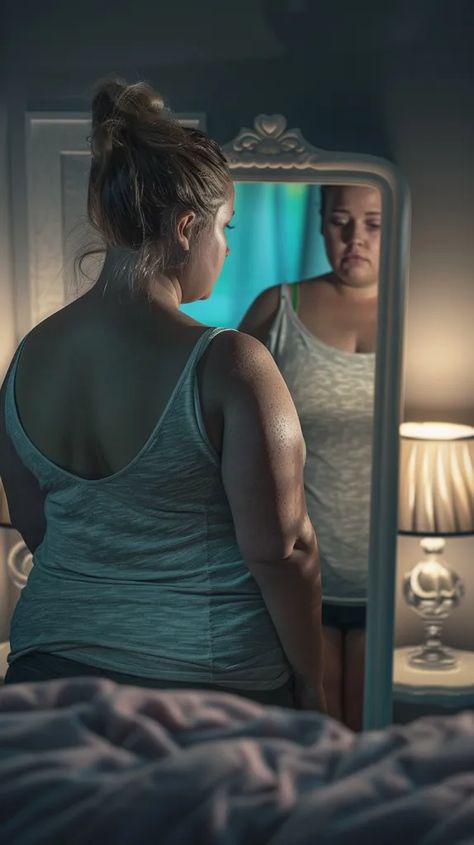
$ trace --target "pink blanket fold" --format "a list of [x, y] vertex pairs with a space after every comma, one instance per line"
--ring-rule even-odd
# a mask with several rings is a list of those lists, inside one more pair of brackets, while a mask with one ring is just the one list
[[11, 686], [0, 689], [0, 845], [214, 845], [304, 845], [457, 845], [474, 843], [474, 713], [467, 712], [449, 717], [425, 718], [411, 724], [357, 736], [326, 716], [265, 707], [230, 695], [206, 692], [159, 691], [120, 686], [104, 679], [83, 679]]

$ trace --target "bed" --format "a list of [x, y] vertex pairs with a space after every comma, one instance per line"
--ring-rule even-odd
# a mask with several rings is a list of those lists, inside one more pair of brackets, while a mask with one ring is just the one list
[[94, 845], [98, 843], [145, 845], [212, 845], [219, 842], [228, 845], [299, 845], [303, 843], [403, 845], [464, 845], [474, 842], [474, 713], [466, 712], [449, 717], [423, 718], [410, 725], [357, 735], [324, 715], [263, 707], [235, 696], [207, 692], [159, 691], [120, 686], [108, 680], [88, 678], [6, 686], [0, 690], [0, 843], [5, 845]]

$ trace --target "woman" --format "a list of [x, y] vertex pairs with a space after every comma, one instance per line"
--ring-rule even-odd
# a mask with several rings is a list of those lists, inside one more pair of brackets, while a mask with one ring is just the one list
[[288, 391], [269, 353], [260, 343], [235, 331], [207, 327], [181, 313], [180, 304], [209, 297], [228, 251], [225, 233], [233, 214], [233, 187], [227, 164], [217, 145], [203, 133], [182, 127], [164, 112], [162, 102], [147, 85], [102, 84], [93, 101], [92, 157], [88, 199], [89, 218], [105, 240], [107, 258], [94, 288], [31, 330], [16, 352], [2, 390], [0, 468], [13, 522], [34, 554], [34, 565], [13, 617], [7, 683], [93, 673], [143, 686], [212, 688], [238, 693], [263, 702], [313, 708], [324, 706], [321, 682], [320, 579], [315, 536], [306, 511], [303, 482], [304, 446], [298, 419]]
[[265, 290], [250, 308], [240, 328], [266, 343], [286, 381], [298, 412], [306, 445], [305, 488], [309, 514], [317, 533], [321, 563], [323, 598], [324, 685], [329, 713], [356, 730], [362, 726], [364, 651], [370, 497], [372, 423], [380, 232], [381, 202], [378, 190], [363, 186], [324, 186], [322, 190], [321, 227], [331, 272], [293, 285], [281, 285]]

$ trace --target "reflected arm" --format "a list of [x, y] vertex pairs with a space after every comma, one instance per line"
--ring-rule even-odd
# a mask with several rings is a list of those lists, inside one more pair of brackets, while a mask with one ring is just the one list
[[280, 286], [278, 285], [267, 289], [260, 294], [252, 304], [244, 316], [239, 326], [239, 330], [251, 335], [264, 343], [266, 342], [270, 328], [278, 308], [279, 300]]

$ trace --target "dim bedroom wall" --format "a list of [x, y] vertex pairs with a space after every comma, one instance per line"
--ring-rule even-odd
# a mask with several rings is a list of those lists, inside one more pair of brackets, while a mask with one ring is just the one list
[[[9, 180], [8, 127], [8, 114], [6, 94], [6, 77], [5, 52], [0, 48], [0, 258], [0, 384], [16, 345], [16, 327], [12, 267], [11, 230]], [[0, 530], [0, 643], [8, 637], [8, 622], [15, 592], [7, 576], [5, 563], [7, 554], [13, 540], [11, 531]], [[5, 31], [4, 9], [0, 9], [0, 33]], [[1, 644], [0, 646], [0, 663], [1, 661]]]

